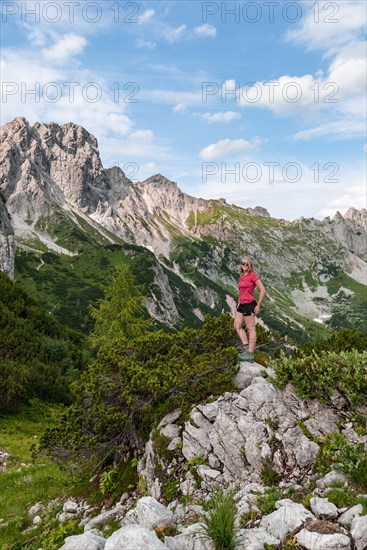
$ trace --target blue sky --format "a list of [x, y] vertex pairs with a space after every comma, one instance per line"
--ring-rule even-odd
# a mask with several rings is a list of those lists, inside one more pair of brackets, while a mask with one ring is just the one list
[[366, 208], [366, 59], [366, 2], [358, 0], [325, 1], [231, 1], [223, 2], [190, 0], [133, 2], [111, 1], [2, 1], [1, 115], [3, 124], [17, 116], [25, 116], [31, 122], [74, 122], [82, 125], [97, 137], [104, 167], [119, 164], [134, 181], [140, 181], [158, 172], [177, 182], [184, 192], [205, 198], [226, 198], [227, 202], [246, 207], [263, 206], [275, 217], [292, 220], [301, 216], [320, 218], [351, 207]]

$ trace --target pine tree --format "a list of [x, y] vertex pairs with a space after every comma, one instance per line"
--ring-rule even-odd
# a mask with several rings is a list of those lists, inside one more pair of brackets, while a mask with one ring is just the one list
[[92, 317], [95, 321], [95, 326], [88, 338], [89, 342], [93, 348], [100, 348], [115, 339], [121, 340], [135, 338], [142, 335], [145, 331], [151, 327], [151, 320], [143, 318], [144, 310], [144, 298], [142, 292], [142, 286], [136, 284], [135, 280], [127, 265], [119, 264], [111, 275], [106, 285], [102, 286], [104, 293], [104, 297], [98, 301], [98, 307], [89, 306], [89, 310]]

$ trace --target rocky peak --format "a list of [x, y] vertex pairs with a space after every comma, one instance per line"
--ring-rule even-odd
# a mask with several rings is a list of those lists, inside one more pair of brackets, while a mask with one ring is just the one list
[[149, 212], [153, 213], [155, 211], [168, 213], [170, 217], [184, 227], [187, 218], [191, 212], [207, 208], [209, 201], [193, 197], [183, 192], [178, 188], [177, 183], [172, 181], [160, 174], [157, 174], [138, 184], [136, 186], [140, 192]]
[[347, 211], [344, 216], [344, 219], [349, 220], [350, 220], [356, 224], [362, 226], [366, 231], [367, 229], [367, 209], [363, 208], [360, 211], [352, 207], [347, 210]]
[[36, 221], [40, 213], [47, 214], [51, 196], [57, 199], [59, 203], [70, 203], [87, 213], [93, 212], [99, 203], [107, 200], [110, 187], [110, 182], [100, 160], [97, 139], [82, 127], [73, 123], [68, 123], [61, 126], [53, 122], [46, 124], [37, 123], [31, 127], [26, 119], [19, 117], [1, 127], [0, 187], [5, 196], [9, 198], [8, 207], [10, 213], [24, 214], [23, 218]]
[[174, 188], [178, 189], [177, 183], [170, 180], [161, 174], [157, 174], [148, 178], [142, 182], [141, 181], [141, 185], [150, 186], [154, 188], [158, 189], [162, 187]]
[[256, 216], [264, 217], [269, 218], [270, 216], [270, 215], [266, 208], [260, 206], [256, 206], [254, 209], [250, 208], [246, 209], [251, 213]]

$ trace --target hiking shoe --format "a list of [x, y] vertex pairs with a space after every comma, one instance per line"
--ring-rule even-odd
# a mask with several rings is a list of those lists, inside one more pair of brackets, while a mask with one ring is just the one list
[[240, 361], [244, 361], [253, 362], [254, 360], [254, 354], [248, 351], [249, 350], [244, 350], [243, 352], [239, 354], [239, 357]]

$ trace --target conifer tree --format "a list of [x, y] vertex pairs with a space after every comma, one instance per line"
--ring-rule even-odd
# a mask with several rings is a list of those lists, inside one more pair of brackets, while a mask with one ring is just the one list
[[93, 348], [99, 348], [116, 339], [122, 340], [135, 338], [142, 335], [151, 325], [151, 320], [143, 318], [144, 310], [144, 298], [142, 292], [142, 286], [138, 285], [127, 265], [119, 264], [109, 278], [106, 285], [102, 287], [104, 291], [104, 297], [98, 301], [98, 307], [89, 306], [90, 313], [95, 322], [94, 328], [88, 338], [89, 342]]

